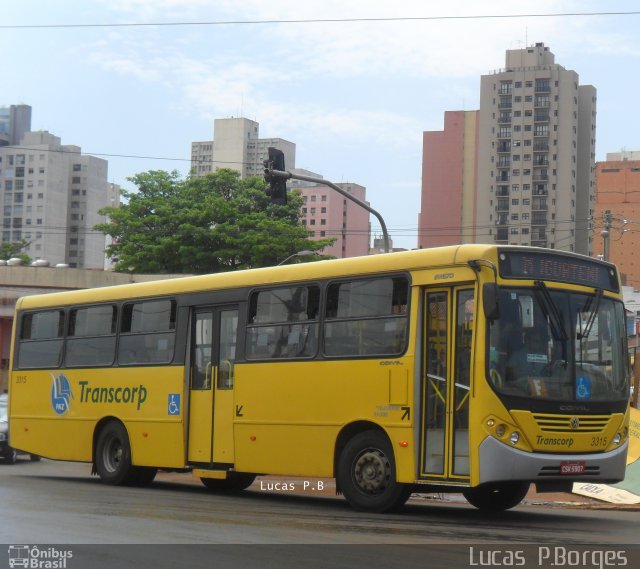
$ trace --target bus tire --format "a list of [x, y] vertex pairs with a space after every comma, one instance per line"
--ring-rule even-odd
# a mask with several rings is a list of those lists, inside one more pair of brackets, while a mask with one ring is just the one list
[[527, 493], [530, 485], [529, 482], [513, 481], [515, 482], [492, 483], [486, 484], [464, 491], [463, 494], [466, 500], [472, 505], [480, 510], [488, 512], [498, 512], [507, 510], [513, 508], [523, 500]]
[[127, 432], [123, 425], [117, 421], [110, 421], [102, 428], [97, 441], [95, 459], [96, 471], [103, 483], [110, 485], [118, 485], [135, 484], [139, 469], [132, 467], [130, 443]]
[[348, 441], [340, 455], [336, 474], [338, 485], [349, 504], [356, 510], [381, 513], [400, 508], [407, 500], [411, 493], [411, 486], [396, 482], [396, 469], [393, 450], [391, 444], [384, 433], [374, 430], [360, 432]]
[[252, 474], [240, 473], [229, 473], [226, 479], [201, 478], [202, 482], [207, 489], [214, 492], [240, 492], [251, 486], [257, 476]]
[[17, 454], [18, 456], [17, 450], [12, 447], [9, 447], [6, 455], [5, 458], [6, 463], [10, 464], [11, 465], [15, 464], [17, 461]]
[[136, 486], [143, 487], [148, 486], [152, 483], [156, 476], [158, 469], [153, 467], [132, 467], [136, 470], [134, 485]]

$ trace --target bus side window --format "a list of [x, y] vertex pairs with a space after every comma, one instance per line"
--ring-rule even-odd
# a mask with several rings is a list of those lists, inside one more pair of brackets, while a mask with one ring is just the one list
[[169, 363], [173, 358], [175, 339], [176, 315], [176, 301], [167, 299], [124, 304], [122, 311], [122, 318], [118, 351], [118, 360], [120, 364]]
[[115, 305], [103, 305], [70, 310], [68, 336], [65, 353], [65, 364], [70, 367], [77, 367], [108, 366], [112, 365], [115, 357], [117, 310]]
[[320, 295], [319, 286], [297, 286], [254, 292], [250, 297], [246, 344], [246, 357], [251, 360], [272, 359], [306, 358], [313, 357], [317, 351], [319, 322], [318, 321]]
[[362, 279], [333, 283], [328, 287], [325, 317], [324, 342], [324, 353], [329, 356], [380, 356], [399, 355], [404, 351], [406, 343], [408, 288], [408, 281], [405, 277]]
[[47, 311], [34, 312], [23, 314], [17, 352], [17, 367], [21, 369], [54, 368], [60, 366], [62, 354], [65, 316], [63, 310], [45, 310]]

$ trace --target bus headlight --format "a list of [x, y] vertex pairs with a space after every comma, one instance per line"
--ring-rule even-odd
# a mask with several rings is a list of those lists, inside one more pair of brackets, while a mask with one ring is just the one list
[[515, 432], [511, 433], [510, 439], [509, 439], [512, 444], [515, 445], [519, 442], [520, 435], [519, 434], [517, 431], [513, 431]]
[[613, 443], [617, 445], [619, 445], [622, 439], [622, 437], [620, 433], [618, 433], [614, 436], [613, 441]]
[[495, 431], [496, 435], [500, 438], [504, 436], [506, 432], [506, 427], [504, 424], [500, 424], [496, 427]]

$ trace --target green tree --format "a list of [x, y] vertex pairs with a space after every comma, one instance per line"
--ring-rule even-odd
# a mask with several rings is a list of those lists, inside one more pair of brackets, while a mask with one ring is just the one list
[[20, 258], [24, 264], [31, 264], [31, 258], [25, 253], [23, 253], [23, 249], [29, 244], [24, 238], [20, 241], [16, 242], [4, 242], [0, 244], [0, 259], [7, 261], [12, 258]]
[[107, 254], [117, 259], [115, 270], [136, 273], [184, 273], [201, 274], [275, 265], [293, 253], [303, 250], [319, 251], [335, 240], [331, 239], [313, 241], [300, 220], [302, 199], [299, 193], [292, 193], [286, 205], [273, 205], [265, 193], [265, 182], [257, 177], [241, 180], [238, 173], [232, 170], [222, 169], [205, 177], [180, 179], [177, 172], [151, 171], [138, 174], [129, 179], [137, 187], [137, 191], [122, 192], [126, 202], [117, 208], [111, 207], [103, 208], [100, 213], [109, 217], [108, 223], [97, 225], [96, 229], [113, 238], [115, 242], [107, 248]]

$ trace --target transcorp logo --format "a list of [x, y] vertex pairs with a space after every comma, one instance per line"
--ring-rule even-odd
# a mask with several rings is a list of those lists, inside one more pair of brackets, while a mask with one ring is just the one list
[[[133, 387], [113, 386], [106, 387], [93, 385], [87, 380], [78, 381], [78, 404], [127, 404], [135, 406], [138, 411], [147, 399], [148, 389], [142, 384]], [[63, 374], [56, 376], [52, 374], [51, 402], [53, 410], [59, 416], [67, 414], [71, 407], [71, 401], [75, 399], [69, 379]]]
[[70, 410], [70, 402], [73, 398], [73, 395], [69, 381], [65, 375], [61, 374], [56, 377], [54, 374], [51, 374], [52, 378], [51, 403], [55, 413], [59, 415], [64, 415]]

